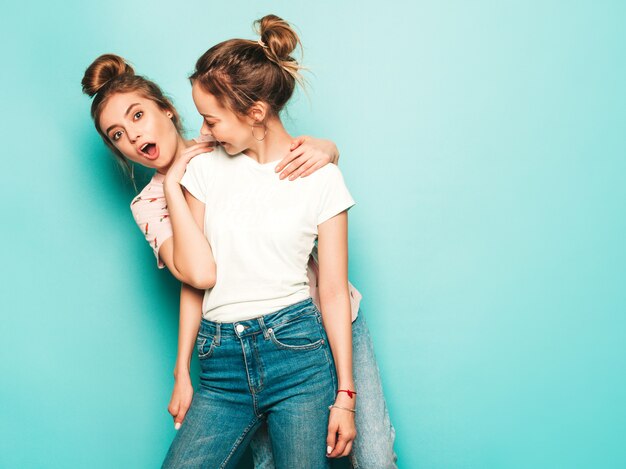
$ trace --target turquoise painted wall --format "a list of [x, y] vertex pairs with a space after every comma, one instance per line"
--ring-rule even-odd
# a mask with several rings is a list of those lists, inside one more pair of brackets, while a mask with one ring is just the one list
[[626, 2], [543, 2], [386, 2], [359, 1], [183, 2], [124, 1], [72, 2], [11, 2], [3, 6], [0, 20], [2, 131], [2, 280], [0, 342], [0, 468], [157, 468], [174, 433], [166, 408], [171, 390], [177, 327], [177, 285], [166, 272], [159, 272], [127, 208], [133, 192], [108, 155], [89, 120], [89, 99], [79, 92], [83, 70], [99, 53], [116, 52], [133, 62], [137, 71], [157, 80], [175, 99], [191, 135], [199, 128], [186, 78], [196, 59], [209, 45], [234, 36], [252, 37], [251, 21], [272, 11], [295, 23], [301, 31], [311, 87], [295, 99], [285, 120], [292, 131], [333, 138], [342, 151], [341, 168], [358, 205], [351, 213], [351, 279], [365, 293], [364, 308], [372, 330], [397, 439], [400, 468], [614, 468], [626, 466], [626, 379], [626, 252], [624, 241], [626, 226], [626, 66], [624, 57]]

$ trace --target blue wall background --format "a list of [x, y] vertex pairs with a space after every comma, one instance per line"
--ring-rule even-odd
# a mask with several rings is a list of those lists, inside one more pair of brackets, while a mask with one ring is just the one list
[[80, 78], [89, 62], [104, 51], [122, 55], [173, 95], [192, 136], [199, 127], [186, 78], [198, 56], [213, 43], [232, 37], [252, 37], [251, 21], [272, 11], [300, 27], [311, 87], [295, 99], [285, 120], [294, 134], [306, 133], [335, 139], [342, 152], [341, 167], [358, 205], [351, 213], [351, 279], [365, 293], [364, 308], [372, 331], [396, 434], [400, 468], [525, 468], [624, 467], [626, 422], [626, 282], [625, 85], [626, 3], [617, 1], [475, 2], [272, 1], [268, 2], [156, 2], [148, 1], [67, 2], [11, 2], [3, 6], [0, 20], [2, 129], [2, 279], [0, 343], [0, 468], [157, 468], [174, 433], [166, 408], [171, 391], [177, 328], [177, 285], [166, 272], [158, 272], [127, 207], [133, 193], [99, 140], [89, 117], [89, 99], [80, 93]]

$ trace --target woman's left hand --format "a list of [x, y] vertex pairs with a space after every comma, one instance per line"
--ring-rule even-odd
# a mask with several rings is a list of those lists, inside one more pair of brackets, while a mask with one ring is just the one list
[[311, 174], [327, 164], [336, 162], [338, 158], [338, 151], [336, 146], [332, 141], [319, 139], [307, 136], [296, 137], [292, 143], [289, 154], [283, 158], [275, 168], [275, 172], [281, 172], [280, 179], [290, 178], [288, 180], [294, 180], [299, 177], [304, 177]]
[[335, 401], [334, 405], [345, 408], [331, 407], [330, 411], [327, 440], [327, 457], [334, 458], [347, 456], [351, 451], [353, 442], [356, 437], [355, 414], [345, 409], [354, 409], [355, 405], [355, 399], [340, 393]]

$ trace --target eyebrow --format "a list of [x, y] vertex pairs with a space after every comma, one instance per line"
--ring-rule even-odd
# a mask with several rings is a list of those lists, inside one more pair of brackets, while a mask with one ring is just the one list
[[[124, 117], [127, 117], [133, 107], [138, 105], [141, 103], [132, 103], [127, 109], [124, 115]], [[106, 132], [107, 136], [111, 129], [118, 125], [119, 124], [114, 124], [110, 126], [107, 128]]]

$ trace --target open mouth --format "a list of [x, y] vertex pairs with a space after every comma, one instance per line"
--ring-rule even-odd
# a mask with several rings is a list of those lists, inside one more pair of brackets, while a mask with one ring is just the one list
[[158, 156], [158, 152], [157, 147], [155, 143], [147, 143], [142, 146], [140, 150], [147, 158], [152, 159], [156, 159]]

